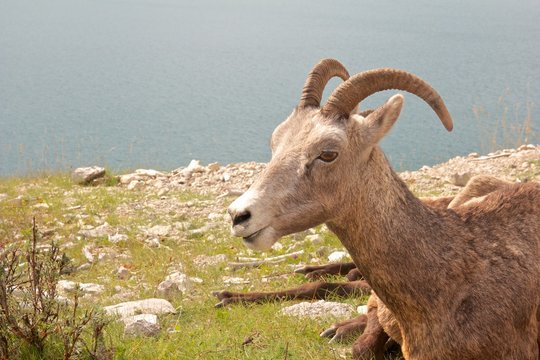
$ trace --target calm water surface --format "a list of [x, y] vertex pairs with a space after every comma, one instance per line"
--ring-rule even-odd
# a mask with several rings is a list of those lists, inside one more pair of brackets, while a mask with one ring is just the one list
[[[272, 129], [288, 115], [297, 102], [304, 80], [311, 67], [321, 58], [333, 57], [342, 61], [352, 73], [376, 67], [397, 67], [419, 74], [441, 92], [455, 120], [455, 131], [447, 134], [427, 105], [409, 94], [400, 121], [382, 144], [394, 165], [401, 169], [413, 169], [474, 151], [486, 151], [496, 130], [502, 131], [501, 120], [505, 118], [508, 140], [513, 138], [511, 129], [531, 114], [533, 130], [540, 132], [540, 8], [539, 0], [406, 1], [383, 0], [371, 1], [263, 0], [195, 1], [151, 0], [0, 0], [0, 175], [24, 174], [45, 169], [60, 169], [97, 164], [117, 170], [141, 167], [167, 170], [186, 165], [193, 158], [208, 162], [268, 161], [270, 154], [268, 142]], [[379, 105], [392, 93], [388, 92], [368, 99], [366, 106]], [[338, 80], [330, 82], [329, 88], [337, 86]]]

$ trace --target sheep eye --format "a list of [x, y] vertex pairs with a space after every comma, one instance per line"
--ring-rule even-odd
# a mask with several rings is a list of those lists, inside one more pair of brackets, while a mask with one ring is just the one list
[[319, 159], [325, 162], [329, 162], [328, 163], [333, 161], [337, 158], [338, 154], [338, 152], [334, 151], [322, 151], [318, 158]]

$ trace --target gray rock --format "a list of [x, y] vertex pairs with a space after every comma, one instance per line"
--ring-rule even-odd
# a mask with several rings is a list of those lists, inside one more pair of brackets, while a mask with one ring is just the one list
[[336, 302], [332, 302], [321, 300], [316, 302], [303, 302], [283, 308], [280, 312], [282, 315], [316, 319], [321, 319], [330, 317], [333, 318], [350, 318], [355, 313], [355, 309], [352, 305]]
[[174, 314], [175, 310], [171, 303], [165, 299], [155, 298], [150, 298], [141, 300], [124, 302], [114, 305], [104, 307], [104, 311], [109, 315], [117, 315], [123, 318], [134, 315], [143, 313], [152, 314]]
[[155, 336], [159, 334], [161, 328], [156, 315], [154, 314], [140, 314], [138, 315], [130, 316], [122, 319], [125, 325], [124, 334], [131, 336]]
[[106, 171], [105, 168], [100, 167], [96, 166], [90, 167], [83, 167], [75, 169], [72, 173], [71, 177], [73, 181], [78, 184], [87, 184], [93, 180], [104, 176]]

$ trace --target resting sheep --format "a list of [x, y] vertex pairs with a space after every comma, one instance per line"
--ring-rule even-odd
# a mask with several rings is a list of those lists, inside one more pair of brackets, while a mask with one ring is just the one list
[[[355, 263], [332, 263], [326, 265], [302, 267], [294, 272], [305, 274], [307, 278], [314, 280], [329, 275], [345, 275], [349, 281], [345, 283], [330, 283], [322, 281], [307, 283], [291, 289], [271, 292], [260, 292], [238, 293], [227, 291], [220, 291], [212, 293], [221, 301], [215, 307], [221, 307], [236, 303], [262, 302], [271, 300], [318, 299], [324, 299], [338, 295], [343, 296], [350, 296], [367, 294], [371, 289], [357, 269]], [[368, 300], [368, 312], [352, 319], [336, 323], [321, 333], [321, 336], [328, 337], [333, 341], [340, 341], [356, 336], [360, 336], [354, 345], [356, 355], [363, 359], [369, 359], [373, 356], [377, 359], [383, 359], [387, 349], [392, 349], [394, 344], [401, 344], [401, 336], [399, 328], [393, 315], [379, 300], [374, 293]], [[511, 183], [489, 176], [479, 175], [472, 178], [467, 184], [455, 197], [429, 198], [421, 199], [427, 206], [445, 209], [470, 204], [480, 201], [488, 194], [512, 185]]]
[[[306, 89], [298, 106], [286, 120], [277, 127], [272, 136], [272, 159], [264, 171], [246, 193], [230, 205], [229, 212], [233, 221], [233, 235], [241, 236], [248, 247], [263, 250], [273, 245], [280, 237], [324, 223], [336, 234], [382, 302], [394, 315], [402, 337], [402, 351], [406, 359], [538, 359], [540, 308], [540, 185], [533, 182], [513, 185], [488, 195], [480, 202], [451, 209], [436, 209], [428, 207], [415, 197], [392, 169], [378, 144], [397, 120], [403, 105], [403, 96], [393, 95], [386, 103], [365, 117], [350, 114], [360, 102], [375, 92], [390, 89], [400, 89], [418, 95], [432, 107], [448, 130], [452, 129], [452, 120], [439, 94], [423, 80], [407, 72], [391, 69], [377, 69], [353, 76], [340, 85], [321, 109], [318, 89]], [[310, 74], [311, 78], [324, 78], [323, 71]]]

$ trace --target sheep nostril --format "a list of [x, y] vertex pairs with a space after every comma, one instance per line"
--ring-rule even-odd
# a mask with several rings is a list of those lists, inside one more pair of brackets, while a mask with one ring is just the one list
[[251, 218], [251, 214], [249, 211], [245, 211], [245, 212], [235, 215], [233, 219], [233, 226], [234, 226], [238, 225], [247, 221]]

